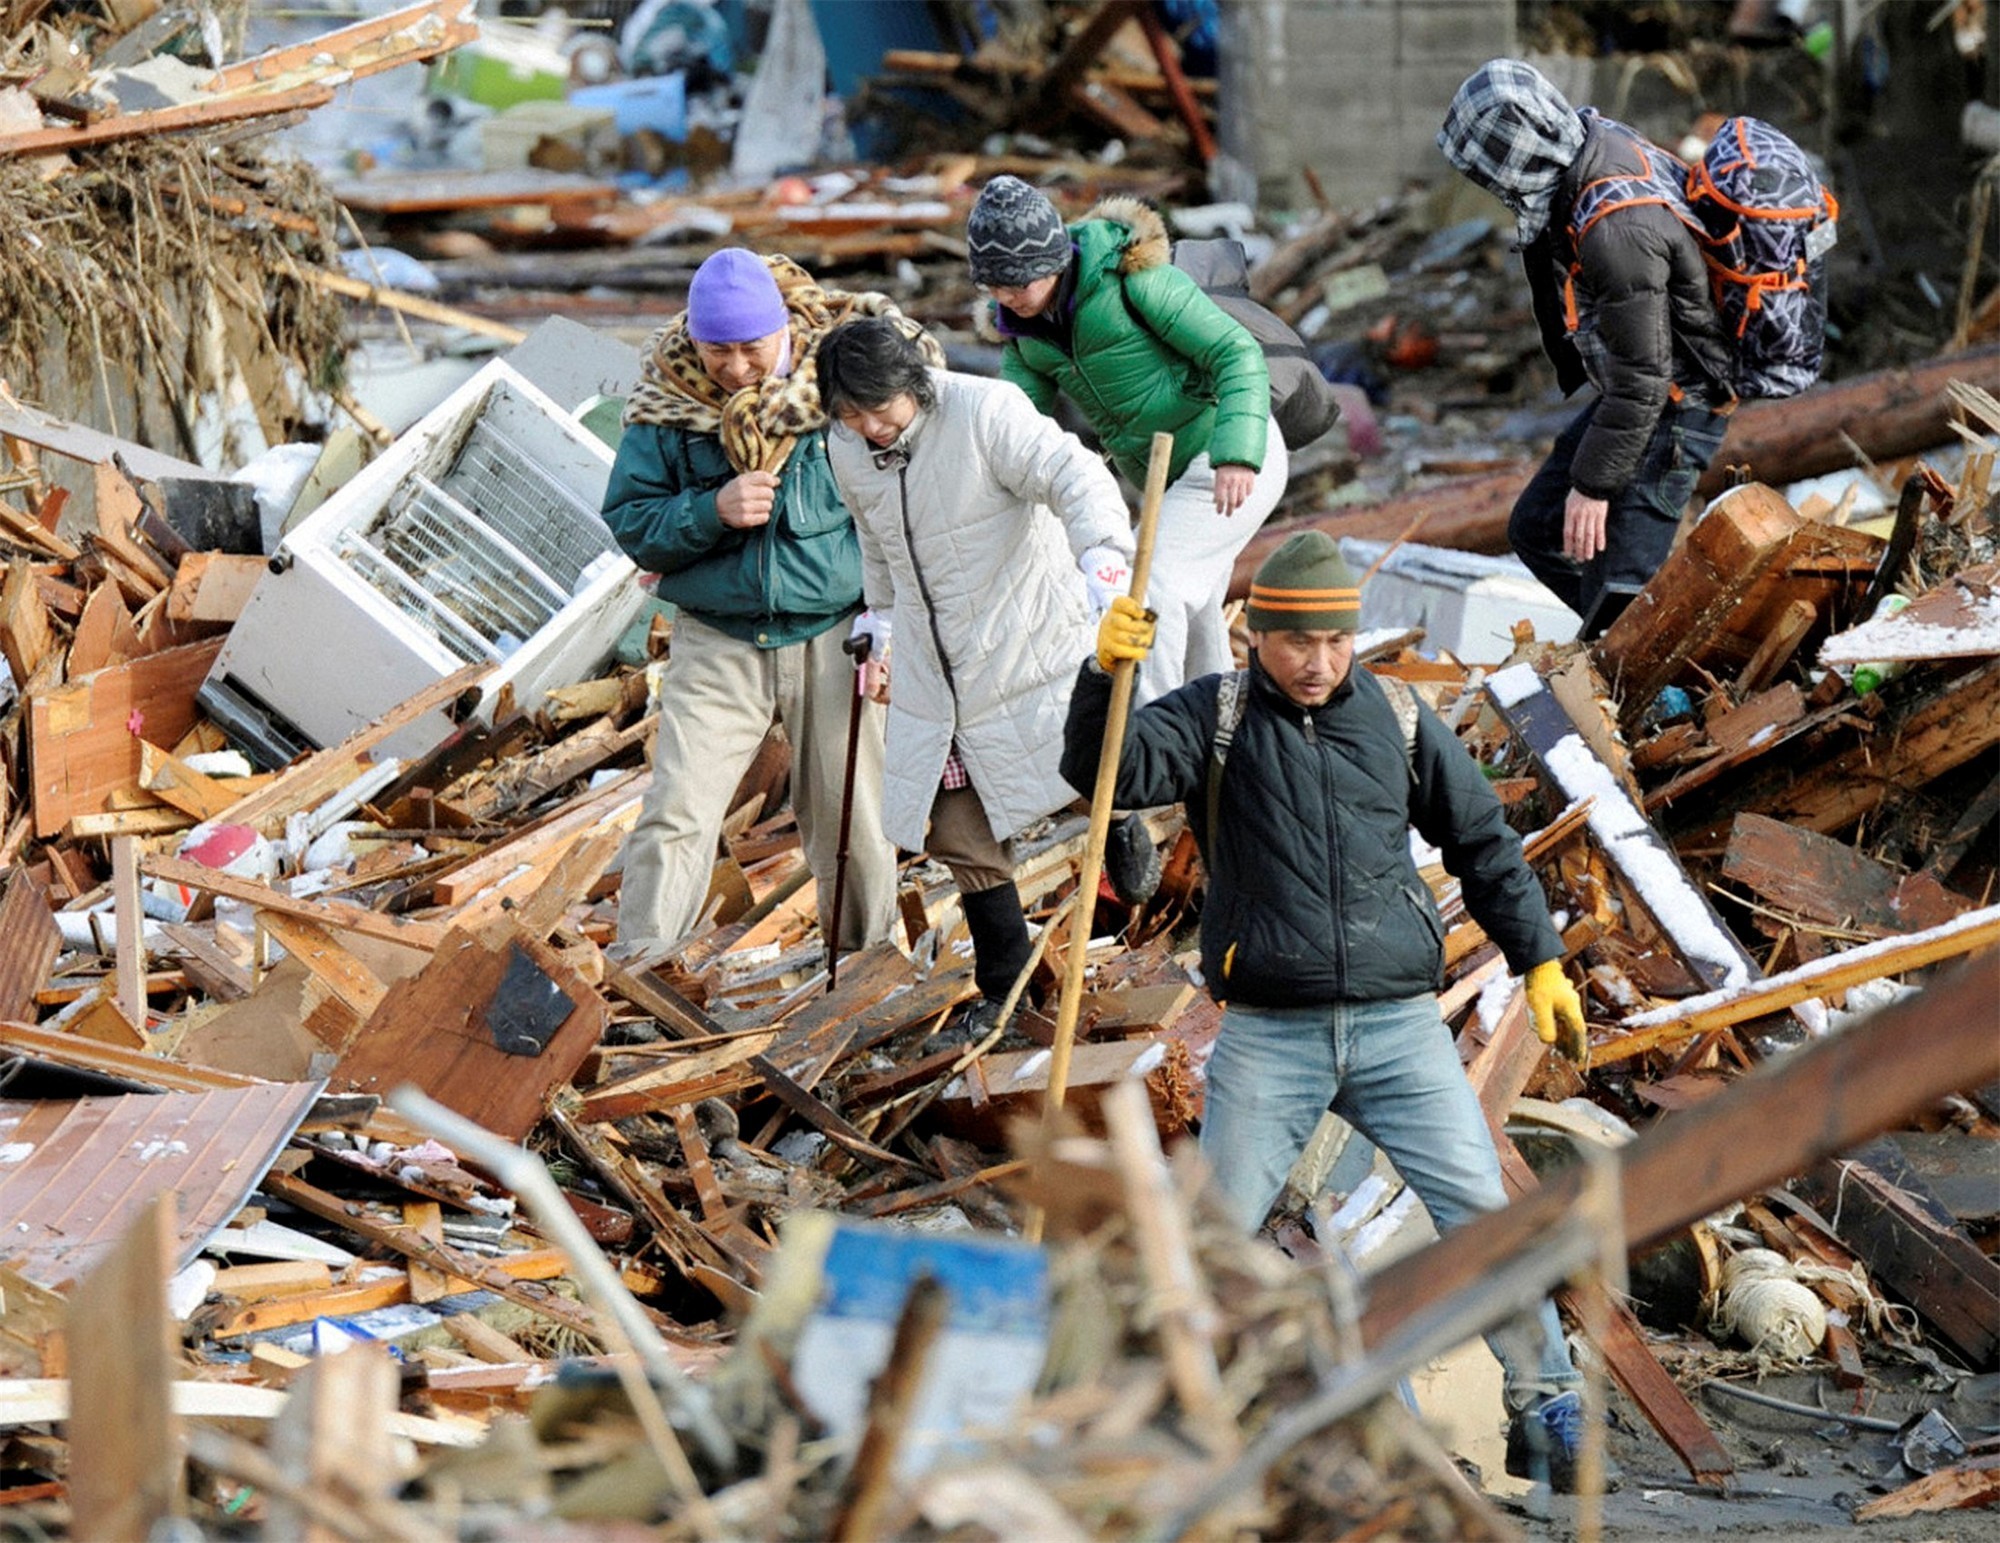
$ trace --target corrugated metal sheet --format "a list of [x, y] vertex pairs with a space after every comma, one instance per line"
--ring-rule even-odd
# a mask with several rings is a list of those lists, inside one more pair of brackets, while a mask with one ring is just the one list
[[324, 1086], [315, 1082], [262, 1084], [241, 1089], [30, 1102], [0, 1101], [0, 1262], [51, 1288], [62, 1287], [86, 1274], [154, 1197], [171, 1190], [176, 1196], [176, 1268], [190, 1262], [211, 1235], [239, 1211]]

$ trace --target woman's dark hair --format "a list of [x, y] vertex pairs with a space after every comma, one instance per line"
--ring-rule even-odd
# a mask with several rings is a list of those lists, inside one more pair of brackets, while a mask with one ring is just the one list
[[924, 358], [916, 343], [887, 318], [869, 317], [844, 323], [826, 334], [818, 349], [818, 385], [823, 406], [830, 416], [849, 406], [870, 412], [906, 393], [914, 397], [921, 408], [928, 410], [935, 406], [935, 388]]

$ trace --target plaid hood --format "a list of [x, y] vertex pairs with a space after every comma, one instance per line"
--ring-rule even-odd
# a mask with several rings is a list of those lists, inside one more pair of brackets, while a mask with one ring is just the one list
[[1563, 175], [1584, 147], [1585, 127], [1579, 115], [1541, 72], [1520, 61], [1499, 58], [1482, 66], [1461, 85], [1450, 106], [1436, 143], [1453, 166], [1474, 183], [1499, 197], [1517, 216], [1517, 246], [1526, 247], [1548, 226], [1553, 199]]

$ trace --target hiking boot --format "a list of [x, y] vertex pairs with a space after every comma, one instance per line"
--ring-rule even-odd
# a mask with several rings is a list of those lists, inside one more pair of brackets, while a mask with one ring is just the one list
[[1104, 863], [1106, 875], [1118, 900], [1128, 907], [1137, 908], [1150, 900], [1158, 888], [1162, 874], [1161, 860], [1142, 815], [1134, 813], [1111, 825], [1108, 835]]
[[[1509, 1425], [1504, 1466], [1507, 1474], [1547, 1485], [1555, 1493], [1576, 1493], [1578, 1468], [1585, 1431], [1581, 1394], [1572, 1389], [1544, 1398], [1513, 1414]], [[1604, 1486], [1607, 1491], [1615, 1487], [1620, 1474], [1607, 1453], [1604, 1459]]]

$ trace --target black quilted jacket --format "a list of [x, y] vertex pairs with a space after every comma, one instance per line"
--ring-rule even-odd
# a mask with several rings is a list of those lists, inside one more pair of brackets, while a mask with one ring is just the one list
[[[1294, 706], [1255, 665], [1246, 710], [1226, 760], [1215, 831], [1206, 830], [1206, 782], [1213, 743], [1220, 676], [1203, 677], [1149, 705], [1130, 718], [1117, 787], [1118, 805], [1133, 809], [1182, 802], [1210, 875], [1201, 928], [1203, 976], [1214, 997], [1256, 1007], [1386, 1000], [1434, 991], [1442, 982], [1442, 932], [1438, 912], [1410, 854], [1407, 829], [1413, 823], [1460, 881], [1468, 908], [1518, 973], [1562, 953], [1543, 896], [1493, 793], [1470, 756], [1428, 709], [1420, 713], [1413, 764], [1383, 688], [1364, 670], [1356, 670], [1328, 704], [1311, 712]], [[1111, 681], [1092, 661], [1084, 665], [1071, 698], [1061, 767], [1065, 780], [1086, 794], [1093, 788]]]
[[1606, 212], [1583, 238], [1576, 291], [1579, 326], [1574, 338], [1566, 330], [1563, 287], [1573, 259], [1567, 228], [1579, 189], [1599, 178], [1634, 173], [1640, 168], [1628, 144], [1592, 115], [1582, 151], [1568, 170], [1554, 201], [1548, 229], [1522, 253], [1544, 344], [1565, 394], [1591, 382], [1601, 392], [1602, 402], [1573, 462], [1572, 484], [1590, 497], [1611, 498], [1630, 482], [1673, 386], [1714, 405], [1730, 400], [1731, 350], [1713, 306], [1706, 266], [1694, 237], [1671, 212], [1655, 204]]

